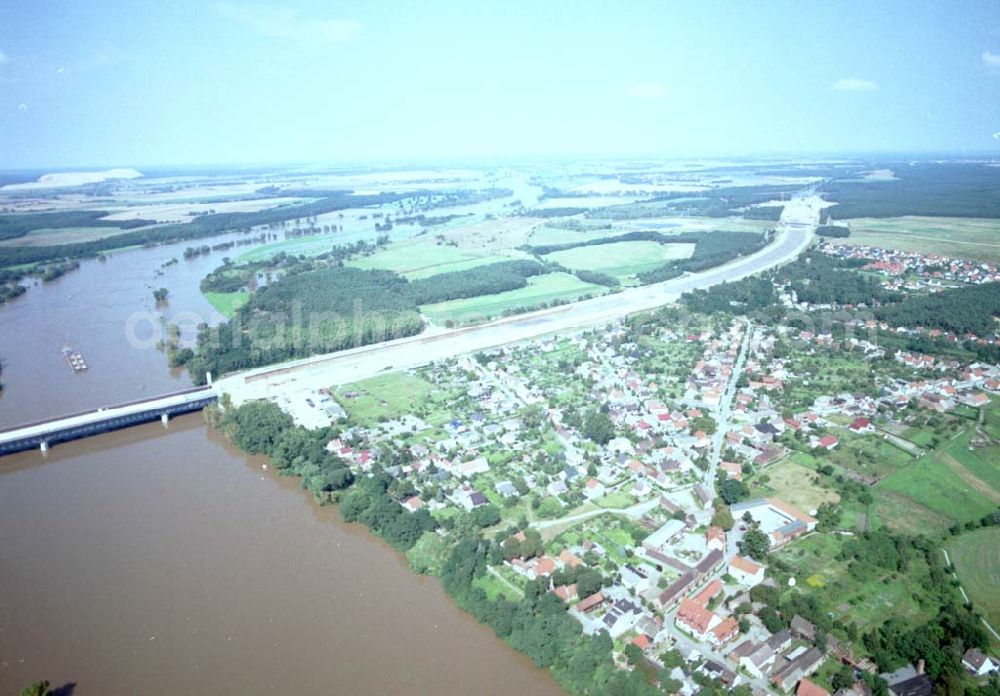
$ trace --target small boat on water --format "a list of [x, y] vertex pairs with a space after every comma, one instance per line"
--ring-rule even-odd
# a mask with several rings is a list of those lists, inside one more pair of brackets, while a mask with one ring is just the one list
[[88, 367], [83, 357], [79, 352], [68, 346], [65, 346], [62, 351], [68, 365], [76, 372], [86, 371]]

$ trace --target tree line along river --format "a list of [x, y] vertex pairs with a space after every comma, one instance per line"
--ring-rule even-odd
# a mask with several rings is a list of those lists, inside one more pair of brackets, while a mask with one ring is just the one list
[[[155, 423], [55, 447], [45, 457], [34, 451], [0, 458], [0, 692], [13, 693], [34, 680], [49, 679], [55, 687], [75, 682], [74, 695], [331, 692], [335, 693], [560, 694], [552, 679], [456, 607], [435, 580], [411, 573], [404, 558], [358, 526], [343, 524], [335, 508], [319, 508], [294, 480], [274, 477], [261, 460], [238, 452], [196, 414], [172, 420], [167, 430]], [[198, 280], [219, 263], [225, 251], [167, 266], [159, 279], [153, 273], [183, 250], [176, 245], [115, 253], [104, 262], [84, 261], [79, 269], [0, 308], [0, 355], [4, 362], [0, 427], [182, 388], [190, 383], [186, 374], [168, 370], [162, 352], [130, 346], [124, 327], [136, 311], [155, 312], [151, 287], [169, 287], [170, 305], [160, 310], [169, 319], [184, 311], [208, 319], [212, 310], [198, 290]], [[74, 374], [61, 353], [70, 344], [85, 356], [90, 370]]]

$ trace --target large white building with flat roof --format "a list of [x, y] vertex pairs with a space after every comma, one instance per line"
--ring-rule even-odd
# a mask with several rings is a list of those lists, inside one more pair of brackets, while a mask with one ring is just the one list
[[762, 531], [768, 535], [772, 547], [780, 546], [815, 529], [818, 520], [777, 498], [763, 498], [738, 503], [731, 506], [731, 511], [734, 518], [739, 519], [748, 513]]

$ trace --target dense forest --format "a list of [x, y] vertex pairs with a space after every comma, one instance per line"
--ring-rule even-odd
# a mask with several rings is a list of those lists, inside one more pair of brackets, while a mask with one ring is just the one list
[[685, 294], [681, 300], [690, 308], [709, 313], [739, 310], [751, 312], [772, 308], [777, 299], [772, 283], [786, 285], [795, 292], [798, 300], [812, 304], [865, 305], [869, 306], [898, 302], [903, 298], [899, 293], [884, 289], [877, 278], [856, 271], [865, 261], [836, 259], [820, 252], [807, 251], [794, 262], [770, 273]]
[[743, 214], [746, 219], [762, 220], [775, 222], [779, 221], [785, 206], [757, 206], [746, 209]]
[[[744, 214], [740, 210], [772, 201], [792, 196], [801, 189], [801, 185], [791, 184], [767, 185], [724, 187], [715, 188], [696, 194], [697, 198], [692, 198], [692, 194], [688, 193], [659, 196], [652, 200], [658, 202], [673, 202], [679, 212], [689, 215], [696, 215], [712, 217], [726, 217]], [[768, 206], [757, 210], [765, 210], [769, 212], [758, 214], [767, 216], [758, 219], [777, 219], [773, 208], [777, 209], [780, 217], [780, 208], [776, 206]], [[753, 219], [756, 214], [745, 216]]]
[[993, 335], [997, 330], [996, 320], [1000, 315], [1000, 283], [990, 283], [981, 285], [956, 288], [929, 295], [912, 296], [896, 304], [876, 309], [876, 317], [895, 326], [921, 326], [949, 331], [959, 335], [970, 333], [983, 337]]
[[523, 288], [527, 285], [527, 278], [545, 272], [544, 265], [532, 260], [511, 260], [460, 271], [447, 272], [423, 279], [410, 281], [405, 291], [415, 304], [428, 304], [448, 300], [486, 295]]
[[866, 217], [891, 217], [907, 215], [1000, 218], [1000, 168], [974, 163], [953, 163], [887, 163], [885, 167], [891, 167], [896, 179], [878, 181], [842, 180], [825, 183], [819, 188], [824, 197], [838, 203], [824, 212], [839, 219]]
[[585, 213], [590, 209], [582, 207], [560, 207], [556, 208], [535, 208], [527, 210], [523, 213], [525, 217], [548, 218], [568, 217]]
[[620, 286], [619, 279], [604, 273], [582, 269], [574, 272], [577, 278], [584, 282], [612, 288], [616, 288]]
[[291, 273], [254, 293], [249, 302], [238, 310], [233, 319], [216, 327], [201, 327], [197, 342], [197, 355], [187, 364], [196, 382], [204, 383], [206, 370], [218, 375], [237, 369], [261, 366], [313, 354], [341, 350], [419, 333], [424, 326], [412, 300], [406, 293], [407, 281], [393, 272], [334, 266]]
[[721, 312], [749, 313], [764, 309], [773, 305], [777, 298], [773, 284], [769, 278], [753, 276], [739, 281], [719, 284], [707, 290], [698, 289], [685, 294], [681, 301], [690, 309], [710, 314]]
[[739, 257], [753, 253], [762, 248], [769, 242], [770, 237], [769, 233], [761, 234], [746, 232], [713, 231], [678, 235], [670, 238], [676, 241], [685, 241], [696, 244], [695, 250], [690, 258], [670, 261], [656, 269], [636, 275], [640, 282], [646, 284], [664, 281], [688, 272], [698, 272], [722, 264]]
[[476, 297], [524, 287], [530, 277], [547, 271], [546, 267], [533, 260], [512, 260], [412, 281], [386, 270], [363, 270], [341, 265], [341, 254], [332, 252], [312, 260], [281, 256], [269, 264], [261, 262], [239, 266], [225, 265], [205, 278], [202, 290], [228, 293], [242, 288], [259, 269], [281, 267], [284, 277], [256, 291], [230, 322], [214, 327], [203, 326], [199, 334], [197, 355], [187, 363], [194, 379], [202, 384], [208, 371], [216, 375], [243, 368], [257, 367], [289, 359], [350, 348], [416, 334], [424, 328], [417, 305], [459, 298]]
[[779, 270], [776, 274], [777, 280], [789, 283], [799, 301], [813, 304], [868, 305], [896, 302], [901, 299], [901, 294], [883, 289], [878, 277], [861, 273], [854, 269], [865, 262], [858, 260], [840, 260], [819, 252], [808, 252], [797, 261]]
[[124, 221], [111, 221], [102, 219], [111, 213], [101, 210], [89, 210], [85, 211], [66, 211], [0, 215], [0, 240], [15, 239], [25, 236], [34, 230], [45, 229], [57, 229], [83, 227], [97, 228], [126, 229], [153, 225], [156, 221], [139, 219]]

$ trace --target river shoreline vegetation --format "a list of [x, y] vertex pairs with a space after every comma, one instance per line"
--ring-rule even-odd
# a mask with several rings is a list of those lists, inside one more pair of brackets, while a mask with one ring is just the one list
[[[567, 614], [566, 606], [548, 591], [548, 579], [529, 583], [522, 599], [514, 602], [501, 597], [491, 600], [476, 582], [486, 576], [489, 559], [494, 563], [505, 554], [503, 540], [520, 530], [511, 528], [494, 540], [485, 539], [481, 530], [496, 523], [500, 517], [481, 510], [448, 518], [442, 525], [424, 509], [410, 513], [398, 502], [413, 493], [402, 483], [385, 474], [381, 465], [370, 475], [356, 481], [346, 463], [324, 449], [327, 442], [338, 435], [338, 427], [309, 430], [293, 425], [291, 418], [271, 402], [249, 402], [238, 407], [224, 404], [206, 410], [206, 419], [247, 453], [267, 455], [280, 475], [297, 476], [320, 504], [337, 503], [346, 522], [360, 522], [403, 554], [416, 546], [438, 547], [436, 564], [420, 566], [420, 571], [438, 576], [445, 590], [461, 608], [486, 625], [513, 648], [530, 657], [536, 666], [550, 669], [557, 682], [570, 693], [648, 696], [673, 693], [676, 683], [665, 673], [655, 675], [656, 686], [643, 669], [623, 670], [613, 661], [613, 642], [605, 632], [591, 638], [581, 634], [578, 622]], [[407, 447], [388, 454], [387, 466], [409, 463], [413, 459]], [[722, 694], [728, 691], [712, 680], [706, 678], [702, 695]], [[599, 576], [591, 579], [575, 578], [585, 590], [598, 591], [602, 583]], [[750, 695], [745, 686], [727, 692]], [[597, 580], [592, 587], [585, 583]], [[441, 547], [442, 538], [449, 540]]]

